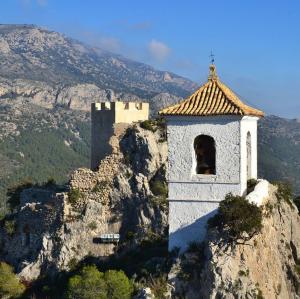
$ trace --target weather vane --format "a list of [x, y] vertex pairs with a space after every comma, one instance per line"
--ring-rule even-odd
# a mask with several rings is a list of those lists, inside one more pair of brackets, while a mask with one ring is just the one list
[[211, 50], [211, 52], [209, 56], [211, 61], [211, 64], [214, 64], [215, 60], [215, 56]]

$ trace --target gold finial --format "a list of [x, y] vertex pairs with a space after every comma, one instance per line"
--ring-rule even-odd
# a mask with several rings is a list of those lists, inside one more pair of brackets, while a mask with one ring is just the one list
[[209, 68], [209, 73], [208, 80], [213, 81], [219, 80], [218, 79], [218, 78], [215, 65], [213, 64], [211, 64]]

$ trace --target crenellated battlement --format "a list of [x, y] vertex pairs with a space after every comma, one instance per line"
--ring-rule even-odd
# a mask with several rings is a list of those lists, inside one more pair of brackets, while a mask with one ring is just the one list
[[129, 124], [135, 122], [147, 120], [149, 116], [149, 103], [135, 102], [119, 102], [100, 102], [91, 104], [92, 133], [91, 156], [91, 165], [92, 169], [96, 169], [102, 159], [106, 156], [111, 153], [111, 147], [109, 143], [110, 138], [114, 135], [114, 131], [116, 127], [116, 124], [120, 124], [119, 126], [123, 126], [122, 124]]
[[100, 102], [96, 103], [92, 103], [92, 111], [105, 111], [109, 110], [114, 111], [125, 111], [123, 112], [130, 111], [144, 111], [149, 112], [149, 105], [148, 103], [136, 102]]

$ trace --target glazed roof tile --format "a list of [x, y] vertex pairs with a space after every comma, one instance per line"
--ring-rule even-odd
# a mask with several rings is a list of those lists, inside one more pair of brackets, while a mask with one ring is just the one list
[[174, 105], [162, 109], [159, 113], [161, 115], [166, 115], [201, 116], [232, 115], [245, 115], [263, 117], [264, 113], [243, 103], [233, 91], [220, 81], [216, 73], [215, 65], [210, 65], [210, 73], [208, 78], [208, 82], [203, 85], [188, 98]]

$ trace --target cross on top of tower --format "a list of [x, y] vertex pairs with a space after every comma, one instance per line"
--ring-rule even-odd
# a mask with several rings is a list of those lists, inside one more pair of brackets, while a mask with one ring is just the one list
[[215, 56], [211, 50], [211, 52], [209, 56], [211, 64], [214, 64], [215, 60]]

